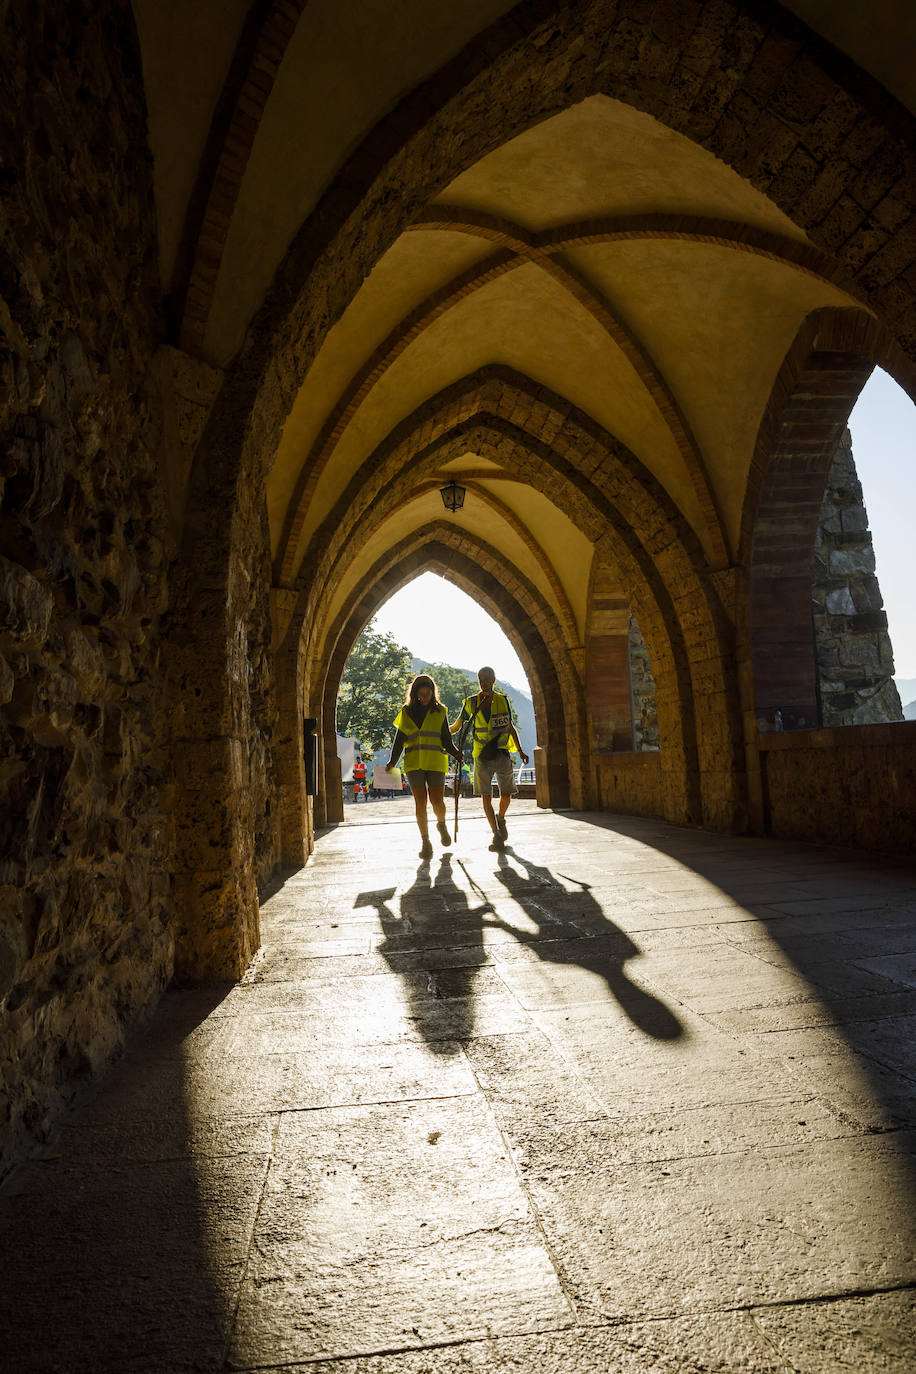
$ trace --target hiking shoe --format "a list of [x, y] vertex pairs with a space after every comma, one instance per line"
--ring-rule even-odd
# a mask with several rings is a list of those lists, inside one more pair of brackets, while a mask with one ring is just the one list
[[451, 845], [452, 841], [449, 831], [445, 822], [437, 822], [437, 828], [442, 844], [446, 847]]
[[493, 835], [492, 841], [489, 846], [489, 850], [499, 852], [503, 850], [505, 842], [501, 834], [497, 831]]
[[421, 846], [419, 853], [419, 857], [422, 859], [430, 859], [433, 855], [433, 847], [428, 837], [424, 837]]
[[507, 838], [507, 825], [505, 817], [503, 815], [499, 815], [496, 819], [497, 829], [504, 842]]

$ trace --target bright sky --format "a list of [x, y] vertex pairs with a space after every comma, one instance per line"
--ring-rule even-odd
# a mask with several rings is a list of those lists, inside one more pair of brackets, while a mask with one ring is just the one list
[[883, 596], [895, 658], [895, 677], [916, 678], [916, 603], [913, 592], [916, 557], [913, 528], [916, 511], [916, 406], [887, 374], [875, 368], [850, 417], [853, 453], [864, 497], [875, 549], [877, 577]]
[[526, 674], [508, 639], [493, 619], [465, 593], [436, 574], [427, 572], [421, 575], [393, 596], [375, 616], [375, 629], [387, 632], [410, 649], [412, 654], [433, 663], [439, 662], [474, 670], [486, 664], [493, 667], [499, 681], [523, 688], [530, 694]]
[[[916, 564], [913, 529], [916, 512], [916, 406], [891, 378], [877, 368], [863, 391], [850, 419], [854, 454], [875, 545], [877, 573], [889, 622], [897, 678], [916, 678], [916, 601], [912, 591]], [[424, 573], [388, 601], [375, 616], [376, 627], [391, 634], [417, 657], [473, 669], [489, 662], [500, 680], [526, 689], [528, 683], [520, 661], [500, 628], [470, 597], [436, 574]]]

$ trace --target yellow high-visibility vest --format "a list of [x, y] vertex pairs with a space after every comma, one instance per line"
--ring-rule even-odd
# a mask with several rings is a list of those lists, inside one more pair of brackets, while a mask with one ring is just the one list
[[403, 771], [422, 770], [448, 773], [448, 755], [442, 746], [441, 735], [443, 722], [447, 721], [447, 714], [444, 707], [437, 708], [430, 706], [420, 728], [415, 724], [406, 707], [402, 708], [394, 722], [395, 728], [401, 731], [405, 738]]
[[508, 699], [504, 694], [494, 691], [491, 703], [491, 712], [489, 720], [485, 720], [481, 712], [475, 713], [477, 694], [464, 700], [463, 708], [473, 720], [473, 756], [475, 760], [487, 743], [493, 740], [499, 748], [517, 752], [514, 741], [510, 733], [511, 715]]

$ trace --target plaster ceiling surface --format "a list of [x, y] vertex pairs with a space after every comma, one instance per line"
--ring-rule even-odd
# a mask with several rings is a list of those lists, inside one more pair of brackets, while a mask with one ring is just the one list
[[[559, 235], [541, 255], [466, 293], [383, 359], [336, 438], [306, 509], [297, 558], [356, 472], [401, 421], [437, 392], [491, 362], [508, 366], [573, 402], [630, 448], [662, 483], [702, 540], [710, 540], [683, 448], [633, 361], [671, 393], [688, 422], [734, 541], [757, 427], [785, 351], [806, 314], [819, 306], [852, 304], [838, 289], [787, 264], [705, 243], [644, 238], [567, 249]], [[416, 0], [310, 0], [302, 12], [258, 127], [226, 240], [202, 354], [222, 364], [232, 359], [290, 241], [349, 156], [380, 118], [510, 6], [505, 0], [445, 0], [433, 7]], [[542, 236], [575, 222], [652, 214], [733, 221], [803, 247], [805, 235], [767, 199], [716, 157], [641, 111], [605, 96], [594, 96], [511, 139], [442, 188], [425, 214], [444, 221], [444, 211], [501, 218]], [[287, 419], [266, 490], [275, 552], [300, 475], [323, 426], [364, 364], [403, 320], [455, 277], [497, 251], [497, 245], [455, 224], [447, 230], [410, 229], [380, 259], [340, 321], [331, 329]], [[135, 0], [147, 89], [164, 277], [171, 272], [210, 123], [248, 7], [248, 0], [200, 0], [193, 6]], [[916, 6], [902, 0], [878, 0], [870, 6], [797, 0], [789, 6], [910, 102]], [[549, 555], [580, 625], [587, 597], [590, 542], [546, 499], [522, 483], [494, 481], [484, 485], [513, 512], [509, 523], [487, 508], [489, 541], [516, 551], [523, 571], [533, 555], [510, 525], [517, 519]], [[346, 585], [416, 523], [443, 516], [438, 497], [409, 498], [404, 512], [358, 548]], [[612, 337], [614, 316], [631, 333], [629, 353]], [[537, 584], [551, 601], [556, 591], [541, 574]], [[581, 280], [557, 280], [567, 265]], [[469, 454], [464, 464], [480, 469], [485, 460]]]
[[234, 355], [291, 240], [343, 163], [380, 119], [407, 94], [456, 55], [471, 38], [512, 7], [511, 0], [463, 0], [459, 3], [399, 0], [395, 6], [385, 0], [310, 0], [304, 9], [282, 63], [254, 143], [223, 256], [205, 344], [206, 355], [221, 365]]
[[[583, 635], [586, 616], [590, 573], [594, 546], [563, 510], [557, 507], [550, 499], [527, 484], [483, 480], [478, 484], [511, 507], [513, 514], [524, 525], [546, 556], [564, 592], [574, 616], [580, 643]], [[552, 588], [548, 598], [555, 609], [560, 610]], [[472, 517], [477, 505], [470, 497], [468, 504]]]
[[507, 560], [534, 584], [547, 601], [556, 607], [550, 582], [521, 535], [512, 529], [488, 506], [478, 501], [456, 515], [446, 514], [438, 490], [434, 488], [413, 497], [392, 516], [366, 537], [356, 539], [352, 558], [336, 581], [326, 603], [326, 624], [332, 625], [361, 580], [377, 561], [385, 558], [391, 548], [419, 529], [434, 522], [445, 521], [459, 529], [466, 529], [504, 554]]
[[825, 306], [850, 307], [857, 304], [840, 289], [781, 263], [713, 244], [673, 242], [627, 242], [573, 250], [569, 255], [614, 303], [619, 314], [646, 344], [692, 428], [734, 546], [740, 526], [745, 487], [758, 429], [778, 370], [803, 320], [812, 311]]
[[[206, 348], [220, 366], [233, 356], [293, 235], [347, 158], [376, 123], [421, 81], [430, 77], [485, 28], [512, 8], [511, 0], [442, 0], [431, 6], [420, 0], [310, 0], [303, 10], [280, 66], [251, 154], [230, 229]], [[730, 214], [798, 236], [799, 231], [750, 187], [739, 194], [724, 165], [643, 114], [598, 95], [570, 114], [566, 126], [550, 121], [550, 152], [536, 128], [523, 135], [511, 169], [500, 151], [453, 183], [452, 194], [471, 206], [482, 196], [492, 205], [509, 204], [533, 226], [547, 227], [566, 217], [584, 214], [598, 186], [602, 213], [658, 209], [673, 198], [684, 208], [700, 203], [707, 213]], [[163, 283], [169, 287], [188, 206], [211, 124], [252, 0], [132, 0], [141, 46], [155, 182]], [[889, 89], [910, 111], [916, 110], [916, 6], [909, 0], [786, 0], [786, 7]], [[522, 185], [522, 165], [550, 167], [557, 196], [544, 200]], [[596, 113], [601, 104], [617, 108], [612, 118]]]
[[148, 114], [150, 143], [154, 154], [154, 179], [159, 235], [160, 269], [164, 287], [169, 287], [190, 198], [209, 133], [211, 122], [251, 2], [246, 0], [133, 0], [134, 13], [140, 41]]
[[[723, 511], [726, 536], [734, 544], [740, 524], [746, 478], [761, 417], [783, 357], [804, 317], [819, 306], [855, 304], [837, 288], [789, 263], [701, 241], [638, 237], [565, 249], [559, 236], [548, 259], [518, 259], [511, 269], [460, 295], [379, 365], [340, 429], [309, 498], [295, 556], [300, 562], [311, 535], [333, 508], [346, 484], [400, 423], [437, 393], [487, 364], [500, 363], [565, 397], [627, 446], [663, 485], [706, 546], [711, 538], [685, 452], [637, 367], [590, 307], [606, 306], [635, 342], [647, 374], [672, 395], [696, 440], [696, 459]], [[725, 164], [648, 116], [606, 97], [593, 97], [514, 138], [454, 181], [417, 223], [440, 214], [438, 204], [515, 222], [525, 233], [586, 219], [654, 213], [721, 220], [779, 236], [790, 259], [807, 241], [786, 217]], [[277, 548], [289, 500], [312, 443], [354, 375], [398, 323], [466, 268], [486, 265], [498, 244], [452, 229], [411, 229], [383, 256], [320, 352], [291, 414], [269, 484], [272, 537]], [[506, 501], [520, 517], [521, 489], [516, 485]], [[566, 264], [575, 274], [566, 282], [551, 273]], [[578, 617], [583, 599], [572, 596]]]
[[433, 202], [480, 210], [511, 219], [536, 232], [584, 219], [658, 213], [737, 219], [766, 231], [780, 233], [804, 242], [806, 236], [779, 209], [717, 157], [645, 113], [608, 97], [596, 95], [529, 129], [484, 158], [451, 182]]
[[289, 415], [267, 483], [267, 495], [274, 554], [288, 503], [302, 466], [337, 397], [393, 329], [441, 285], [491, 253], [491, 245], [460, 233], [415, 232], [402, 235], [377, 264], [339, 322], [330, 330]]
[[653, 470], [700, 528], [695, 496], [681, 456], [655, 404], [619, 347], [581, 305], [535, 265], [527, 264], [466, 297], [419, 336], [379, 380], [345, 430], [335, 450], [334, 461], [317, 485], [302, 533], [302, 540], [325, 518], [345, 483], [399, 422], [444, 388], [489, 363], [504, 364], [567, 398], [621, 439]]

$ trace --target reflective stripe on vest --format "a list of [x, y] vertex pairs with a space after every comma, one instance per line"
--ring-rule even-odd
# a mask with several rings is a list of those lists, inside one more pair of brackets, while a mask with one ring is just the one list
[[405, 707], [399, 713], [394, 723], [396, 729], [400, 730], [404, 736], [404, 771], [423, 770], [444, 773], [448, 771], [448, 756], [441, 743], [441, 729], [447, 715], [444, 707], [438, 709], [430, 707], [420, 728], [416, 725]]
[[475, 704], [479, 697], [473, 696], [464, 700], [463, 707], [469, 717], [473, 717], [473, 758], [477, 758], [488, 741], [494, 740], [499, 748], [515, 751], [515, 745], [509, 732], [511, 721], [511, 714], [507, 697], [503, 693], [494, 692], [491, 704], [491, 713], [489, 721], [485, 720], [479, 711], [475, 714]]

